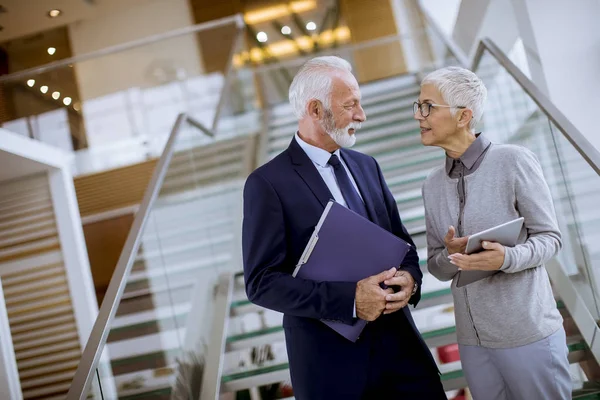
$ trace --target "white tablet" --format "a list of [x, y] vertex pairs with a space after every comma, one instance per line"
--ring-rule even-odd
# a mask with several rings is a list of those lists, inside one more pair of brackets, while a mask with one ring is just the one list
[[[514, 247], [516, 243], [523, 224], [524, 218], [522, 217], [469, 236], [465, 253], [470, 254], [482, 250], [481, 242], [485, 241], [496, 242], [508, 247]], [[484, 271], [477, 270], [473, 271], [459, 271], [456, 284], [457, 287], [461, 287], [496, 274], [499, 271]]]
[[484, 241], [497, 242], [504, 246], [511, 247], [515, 246], [524, 221], [524, 217], [521, 217], [516, 219], [469, 236], [466, 247], [465, 254], [469, 254], [483, 250], [481, 243]]

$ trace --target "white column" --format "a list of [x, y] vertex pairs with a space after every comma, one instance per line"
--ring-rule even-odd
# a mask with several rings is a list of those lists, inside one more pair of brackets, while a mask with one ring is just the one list
[[0, 283], [0, 399], [22, 400], [23, 399], [16, 360], [5, 302], [1, 282]]
[[514, 45], [518, 38], [519, 34], [513, 8], [510, 0], [462, 0], [452, 35], [452, 36], [459, 47], [472, 58], [476, 50], [480, 40], [487, 37], [493, 40], [507, 55]]
[[98, 307], [83, 231], [72, 175], [64, 169], [51, 169], [48, 173], [49, 183], [59, 237], [77, 326], [81, 347], [85, 347], [98, 313]]
[[[98, 307], [81, 220], [72, 176], [68, 169], [65, 167], [49, 169], [48, 174], [50, 189], [64, 264], [82, 352], [84, 350], [98, 314]], [[108, 398], [116, 398], [116, 389], [109, 360], [108, 349], [105, 345], [98, 367], [104, 396]], [[93, 377], [92, 388], [93, 393], [99, 393], [97, 377]]]
[[552, 101], [595, 147], [600, 150], [600, 137], [598, 133], [597, 112], [600, 108], [600, 29], [598, 28], [600, 19], [600, 2], [596, 0], [579, 0], [575, 2], [567, 2], [563, 0], [512, 0], [515, 13], [534, 82], [547, 93]]
[[418, 8], [415, 6], [416, 0], [390, 0], [398, 32], [402, 37], [400, 41], [402, 46], [407, 70], [411, 72], [415, 72], [420, 70], [426, 66], [427, 60], [426, 54], [427, 47], [423, 45], [426, 41], [424, 34], [424, 27], [419, 19]]

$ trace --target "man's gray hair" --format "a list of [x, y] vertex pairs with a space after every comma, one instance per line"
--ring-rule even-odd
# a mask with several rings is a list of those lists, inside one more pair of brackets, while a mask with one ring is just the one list
[[[469, 129], [473, 130], [482, 117], [485, 103], [487, 96], [487, 90], [481, 79], [474, 73], [464, 68], [452, 66], [436, 70], [427, 75], [421, 83], [421, 85], [430, 84], [439, 90], [445, 102], [453, 107], [463, 106], [473, 111], [473, 117], [470, 122]], [[451, 113], [455, 115], [458, 109], [452, 107]]]
[[298, 119], [302, 119], [306, 114], [306, 107], [309, 102], [313, 100], [319, 100], [327, 110], [332, 108], [330, 103], [332, 83], [332, 72], [338, 70], [351, 72], [352, 68], [349, 62], [337, 56], [324, 56], [311, 59], [304, 64], [294, 78], [289, 89], [289, 100]]

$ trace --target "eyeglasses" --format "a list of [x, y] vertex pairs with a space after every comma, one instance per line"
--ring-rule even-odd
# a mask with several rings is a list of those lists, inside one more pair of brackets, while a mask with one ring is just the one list
[[432, 107], [453, 108], [465, 109], [467, 107], [461, 106], [455, 106], [443, 105], [431, 103], [424, 103], [414, 102], [413, 105], [413, 114], [416, 114], [418, 110], [424, 118], [428, 117], [430, 115], [431, 109]]

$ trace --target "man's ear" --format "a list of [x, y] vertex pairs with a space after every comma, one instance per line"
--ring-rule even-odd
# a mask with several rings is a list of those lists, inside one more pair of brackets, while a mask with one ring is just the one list
[[458, 116], [458, 126], [460, 127], [464, 127], [468, 126], [471, 121], [473, 117], [473, 113], [472, 110], [468, 109], [459, 109]]
[[310, 117], [311, 119], [316, 120], [321, 120], [323, 116], [323, 108], [322, 103], [318, 100], [314, 99], [310, 101], [309, 101], [307, 105], [307, 113]]

